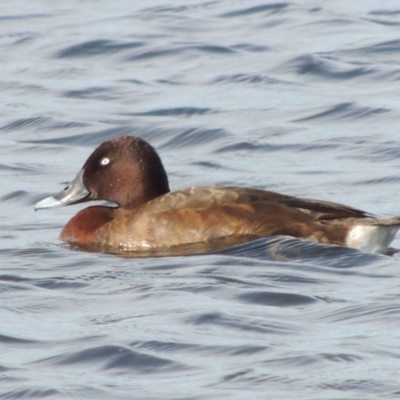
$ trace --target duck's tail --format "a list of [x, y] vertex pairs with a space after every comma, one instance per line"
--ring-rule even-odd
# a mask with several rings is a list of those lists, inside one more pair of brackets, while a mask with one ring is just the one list
[[385, 219], [370, 218], [358, 219], [349, 229], [346, 238], [346, 245], [367, 252], [373, 252], [384, 253], [388, 250], [389, 246], [394, 239], [396, 234], [400, 228], [400, 216], [391, 218]]

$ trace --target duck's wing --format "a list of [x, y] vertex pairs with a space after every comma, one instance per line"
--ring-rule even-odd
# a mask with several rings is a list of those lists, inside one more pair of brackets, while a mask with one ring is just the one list
[[274, 192], [255, 189], [240, 188], [234, 187], [229, 187], [229, 189], [239, 194], [238, 201], [261, 202], [276, 202], [298, 210], [313, 217], [316, 220], [328, 220], [346, 218], [366, 218], [373, 217], [371, 214], [364, 211], [338, 203], [320, 200], [294, 197]]
[[370, 218], [374, 216], [367, 212], [344, 205], [337, 203], [332, 202], [309, 199], [298, 198], [294, 198], [284, 202], [284, 204], [297, 209], [301, 211], [314, 217], [314, 219], [321, 221], [326, 220], [338, 219], [347, 218]]
[[310, 216], [315, 220], [328, 220], [344, 218], [366, 218], [372, 216], [367, 212], [337, 203], [310, 199], [300, 198], [281, 194], [275, 192], [249, 188], [225, 186], [208, 186], [204, 187], [195, 187], [166, 194], [149, 202], [145, 206], [148, 211], [155, 212], [167, 210], [211, 208], [215, 206], [239, 204], [272, 203], [277, 203], [299, 211]]

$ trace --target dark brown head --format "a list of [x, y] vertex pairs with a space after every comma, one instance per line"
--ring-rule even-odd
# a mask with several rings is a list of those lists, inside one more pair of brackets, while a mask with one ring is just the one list
[[123, 207], [136, 207], [164, 194], [169, 192], [168, 179], [160, 158], [152, 146], [138, 137], [120, 136], [105, 142], [98, 147], [89, 157], [75, 179], [62, 191], [58, 194], [45, 199], [35, 205], [36, 209], [62, 206], [88, 200], [106, 200], [117, 204]]
[[95, 200], [106, 200], [122, 206], [136, 206], [169, 192], [168, 179], [160, 158], [152, 146], [138, 137], [120, 136], [103, 143], [92, 153], [83, 166], [83, 184], [91, 194], [91, 198]]

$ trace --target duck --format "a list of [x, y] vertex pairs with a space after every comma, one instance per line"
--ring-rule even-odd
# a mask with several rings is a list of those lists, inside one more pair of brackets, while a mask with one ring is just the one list
[[386, 252], [400, 227], [400, 216], [382, 219], [364, 211], [337, 203], [291, 196], [261, 189], [231, 186], [203, 186], [174, 191], [170, 190], [168, 178], [160, 157], [152, 146], [141, 138], [133, 136], [119, 136], [106, 141], [94, 150], [76, 176], [62, 191], [38, 202], [35, 206], [35, 210], [65, 206], [95, 200], [103, 200], [113, 204], [91, 206], [83, 209], [70, 219], [61, 231], [60, 239], [73, 246], [90, 251], [124, 254], [129, 252], [166, 251], [182, 246], [193, 245], [206, 249], [214, 243], [214, 248], [232, 245], [270, 236], [283, 235], [319, 243], [351, 247], [367, 252]]

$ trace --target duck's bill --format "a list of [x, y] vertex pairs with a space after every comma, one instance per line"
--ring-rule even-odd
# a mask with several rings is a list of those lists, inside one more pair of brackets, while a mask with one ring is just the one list
[[90, 200], [91, 193], [86, 189], [83, 183], [82, 174], [83, 176], [83, 169], [69, 185], [68, 185], [60, 192], [52, 196], [46, 198], [38, 202], [35, 206], [35, 210], [58, 207], [74, 204]]

